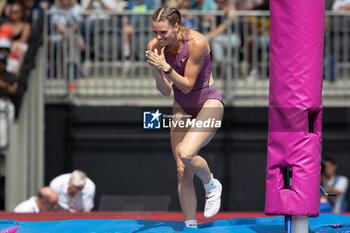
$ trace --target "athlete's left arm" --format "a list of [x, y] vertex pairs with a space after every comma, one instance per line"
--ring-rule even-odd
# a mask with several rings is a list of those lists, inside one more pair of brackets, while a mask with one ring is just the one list
[[186, 94], [190, 92], [193, 88], [196, 81], [198, 75], [203, 66], [206, 55], [209, 54], [209, 45], [205, 37], [198, 33], [196, 33], [193, 37], [191, 41], [188, 45], [188, 58], [185, 69], [184, 76], [182, 76], [176, 72], [172, 71], [171, 73], [167, 75], [176, 85], [182, 92]]

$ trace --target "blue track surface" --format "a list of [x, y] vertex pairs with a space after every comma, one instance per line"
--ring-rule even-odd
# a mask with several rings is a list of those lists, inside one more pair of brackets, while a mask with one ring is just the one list
[[[284, 233], [284, 217], [266, 217], [264, 218], [242, 218], [221, 220], [200, 224], [198, 229], [185, 228], [183, 222], [167, 221], [133, 220], [79, 220], [49, 221], [25, 222], [6, 220], [0, 220], [0, 233], [19, 225], [20, 226], [16, 233], [36, 233], [40, 232], [51, 233], [104, 233], [127, 232], [149, 232], [160, 233], [183, 232], [217, 232], [262, 233]], [[323, 214], [316, 218], [309, 218], [310, 228], [311, 232], [326, 233], [331, 233], [350, 232], [350, 216], [330, 214]]]

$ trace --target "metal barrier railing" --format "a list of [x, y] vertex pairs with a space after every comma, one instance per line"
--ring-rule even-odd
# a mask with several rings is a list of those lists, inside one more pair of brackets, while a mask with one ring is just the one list
[[[80, 98], [134, 97], [132, 98], [159, 97], [155, 87], [151, 69], [145, 61], [144, 53], [148, 42], [153, 38], [151, 23], [151, 12], [141, 14], [128, 11], [114, 13], [104, 12], [103, 17], [92, 18], [98, 12], [94, 11], [86, 11], [79, 17], [73, 17], [61, 12], [50, 12], [45, 13], [45, 40], [47, 76], [46, 85], [46, 97], [59, 97], [73, 102]], [[213, 73], [216, 83], [228, 104], [233, 103], [238, 100], [253, 98], [261, 99], [266, 105], [268, 93], [269, 61], [269, 11], [237, 11], [235, 19], [229, 22], [228, 29], [222, 34], [210, 40], [213, 68]], [[349, 95], [350, 80], [349, 76], [350, 68], [349, 48], [350, 22], [350, 12], [338, 13], [326, 12], [325, 34], [324, 95], [329, 96], [340, 96]], [[225, 16], [223, 12], [183, 11], [184, 19], [190, 19], [189, 25], [210, 39], [210, 31], [216, 28], [220, 16]], [[62, 22], [63, 18], [65, 29], [59, 33], [56, 22]], [[130, 24], [133, 30], [128, 30]]]
[[[35, 195], [40, 188], [43, 187], [44, 177], [44, 82], [44, 69], [42, 57], [43, 51], [40, 48], [33, 59], [36, 67], [28, 73], [27, 80], [26, 90], [24, 94], [21, 108], [17, 118], [11, 122], [10, 133], [10, 147], [6, 150], [5, 173], [6, 178], [5, 187], [5, 210], [12, 211], [17, 204], [29, 197]], [[12, 115], [14, 115], [14, 108], [12, 108]]]
[[12, 103], [5, 99], [1, 99], [0, 97], [0, 151], [3, 151], [7, 149], [10, 143], [10, 119], [12, 119], [14, 114], [13, 113], [14, 108], [13, 107]]

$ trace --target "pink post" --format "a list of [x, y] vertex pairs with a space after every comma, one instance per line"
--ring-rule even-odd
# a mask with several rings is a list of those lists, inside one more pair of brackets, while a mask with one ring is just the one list
[[[268, 153], [265, 210], [266, 215], [293, 215], [318, 216], [320, 200], [320, 165], [322, 140], [321, 135], [322, 99], [321, 95], [322, 85], [324, 20], [324, 1], [306, 0], [270, 0], [270, 80]], [[287, 168], [292, 168], [291, 189], [286, 188], [282, 171]]]

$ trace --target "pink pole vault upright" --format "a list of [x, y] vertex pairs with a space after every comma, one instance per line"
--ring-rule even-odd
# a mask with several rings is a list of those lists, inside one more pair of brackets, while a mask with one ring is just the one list
[[324, 28], [324, 0], [270, 0], [270, 83], [269, 106], [269, 130], [265, 214], [270, 215], [298, 215], [314, 217], [319, 215], [320, 193], [320, 170], [321, 148], [322, 143], [321, 134], [322, 100], [321, 94], [322, 90], [322, 79]]

